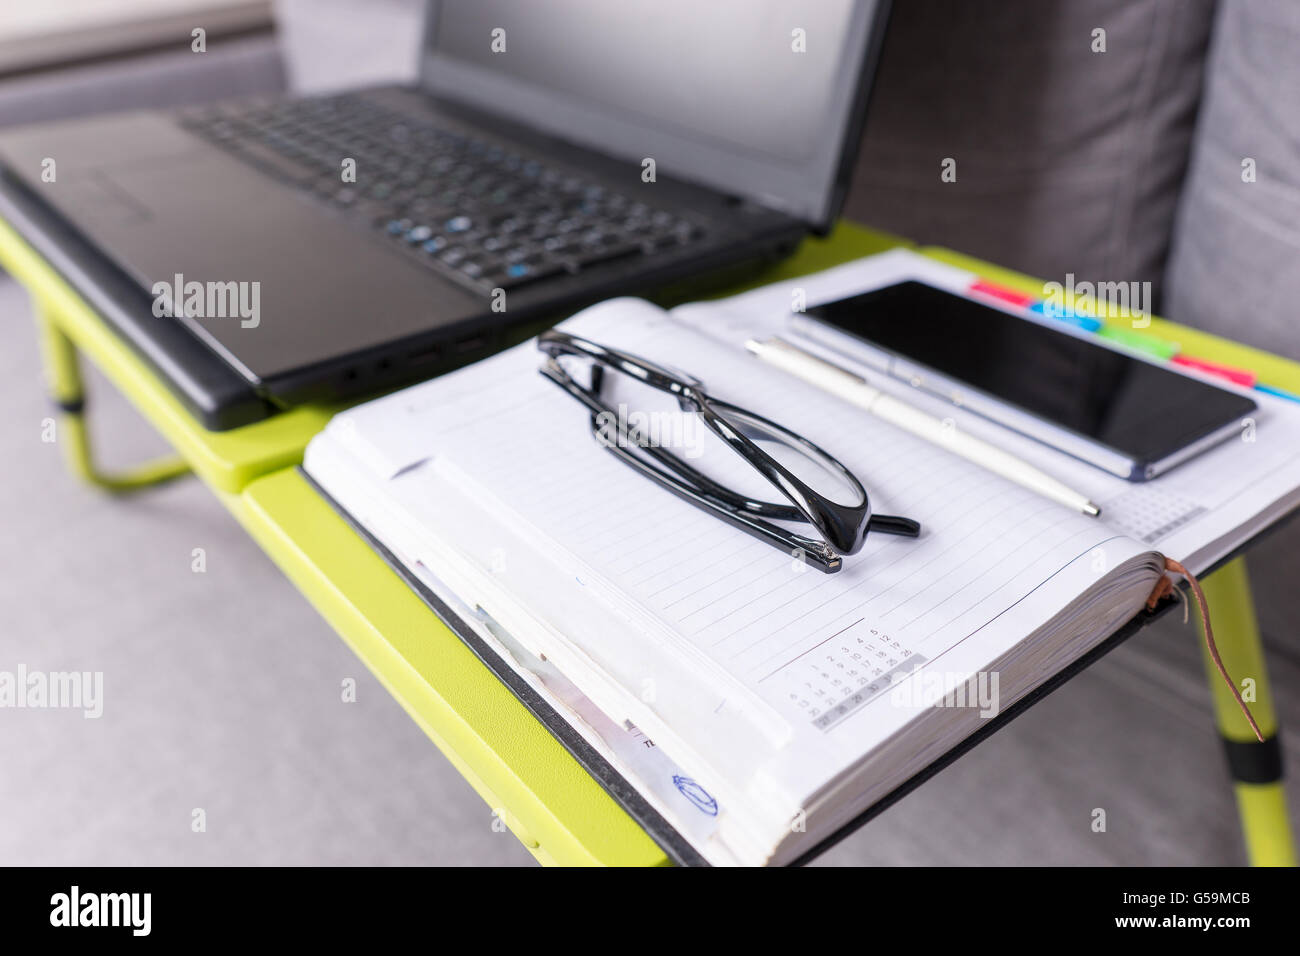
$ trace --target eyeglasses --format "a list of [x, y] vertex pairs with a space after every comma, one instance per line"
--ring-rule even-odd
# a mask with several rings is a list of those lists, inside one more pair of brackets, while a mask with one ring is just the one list
[[[872, 514], [867, 493], [857, 478], [841, 463], [818, 446], [769, 419], [709, 395], [700, 380], [565, 332], [551, 330], [538, 336], [538, 347], [547, 357], [539, 371], [590, 410], [593, 435], [611, 454], [670, 492], [739, 529], [831, 574], [842, 569], [842, 556], [858, 553], [869, 530], [912, 537], [920, 534], [920, 524], [908, 518]], [[786, 503], [759, 500], [726, 487], [657, 443], [644, 427], [611, 405], [604, 394], [611, 372], [620, 373], [639, 384], [672, 396], [681, 412], [694, 412], [706, 427], [784, 497]], [[853, 503], [836, 502], [804, 481], [810, 468], [827, 480], [847, 490]], [[590, 362], [588, 384], [582, 385], [562, 363], [562, 359]], [[795, 469], [759, 448], [759, 442], [770, 443], [801, 462]], [[814, 527], [820, 540], [778, 526], [771, 521], [804, 522]]]

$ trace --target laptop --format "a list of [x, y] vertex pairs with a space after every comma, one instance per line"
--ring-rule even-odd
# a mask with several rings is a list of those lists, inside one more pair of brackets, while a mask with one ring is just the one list
[[375, 391], [489, 354], [523, 330], [600, 299], [689, 283], [691, 294], [790, 252], [805, 235], [825, 232], [841, 209], [888, 9], [884, 0], [722, 0], [702, 5], [695, 0], [434, 0], [427, 5], [418, 84], [303, 98], [259, 98], [178, 111], [133, 112], [9, 130], [0, 135], [0, 209], [157, 369], [209, 429], [230, 428], [297, 404]]

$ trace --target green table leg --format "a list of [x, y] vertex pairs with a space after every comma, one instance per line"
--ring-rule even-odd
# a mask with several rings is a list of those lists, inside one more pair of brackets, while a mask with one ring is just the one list
[[76, 346], [58, 326], [45, 305], [37, 303], [38, 323], [47, 378], [53, 399], [62, 413], [57, 440], [63, 446], [69, 468], [84, 480], [105, 490], [117, 493], [134, 491], [155, 486], [189, 473], [189, 467], [180, 457], [172, 456], [145, 463], [118, 474], [109, 474], [99, 471], [94, 462], [84, 411], [85, 395]]
[[[1226, 747], [1230, 771], [1233, 777], [1245, 844], [1252, 866], [1296, 866], [1297, 860], [1285, 797], [1278, 726], [1244, 558], [1238, 558], [1208, 577], [1202, 586], [1214, 620], [1216, 643], [1227, 671], [1234, 677], [1266, 740], [1259, 743], [1207, 653], [1203, 652], [1218, 725]], [[1253, 702], [1247, 681], [1253, 682]]]

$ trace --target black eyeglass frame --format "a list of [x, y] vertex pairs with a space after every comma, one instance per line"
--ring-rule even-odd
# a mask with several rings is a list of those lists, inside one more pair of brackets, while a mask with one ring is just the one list
[[[856, 554], [861, 548], [868, 530], [915, 537], [921, 526], [908, 518], [871, 514], [869, 496], [859, 480], [844, 465], [820, 447], [767, 418], [709, 395], [698, 379], [678, 373], [644, 359], [565, 332], [551, 330], [538, 336], [538, 347], [548, 358], [539, 371], [591, 410], [593, 434], [607, 450], [667, 490], [744, 531], [795, 556], [800, 556], [823, 572], [832, 573], [842, 569], [841, 556]], [[675, 397], [681, 410], [698, 414], [707, 428], [756, 470], [788, 500], [789, 504], [755, 500], [722, 486], [675, 455], [652, 443], [600, 396], [606, 366]], [[756, 444], [753, 438], [774, 440], [785, 444], [845, 483], [854, 493], [857, 503], [843, 505], [814, 490]], [[562, 355], [591, 359], [591, 387], [578, 383], [559, 362]], [[821, 534], [820, 541], [770, 523], [766, 519], [807, 522]], [[612, 443], [603, 437], [602, 413], [618, 424], [618, 440]], [[653, 463], [632, 452], [632, 447], [650, 457]]]

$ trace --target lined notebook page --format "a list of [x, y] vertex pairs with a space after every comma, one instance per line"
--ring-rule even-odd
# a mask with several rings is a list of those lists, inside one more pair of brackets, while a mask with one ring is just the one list
[[[595, 443], [584, 408], [537, 372], [542, 357], [531, 345], [348, 413], [352, 428], [384, 468], [395, 471], [421, 460], [491, 514], [505, 515], [534, 540], [549, 542], [576, 570], [579, 585], [624, 595], [793, 722], [832, 737], [918, 664], [934, 661], [1077, 560], [1096, 553], [1099, 573], [1135, 550], [1108, 528], [1018, 487], [758, 362], [739, 347], [728, 348], [643, 302], [619, 300], [588, 310], [563, 328], [704, 378], [710, 393], [767, 416], [820, 444], [846, 464], [866, 484], [875, 511], [913, 516], [925, 529], [919, 540], [873, 534], [839, 574], [823, 575], [657, 488]], [[990, 660], [1025, 636], [987, 633]], [[1077, 580], [1045, 602], [1055, 611], [1078, 595]]]

